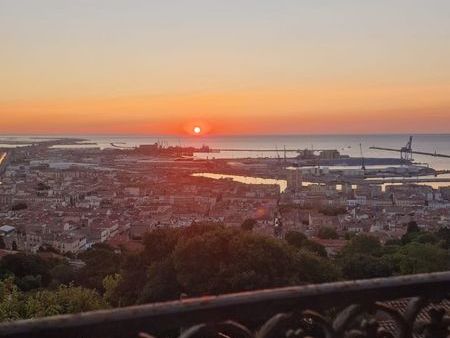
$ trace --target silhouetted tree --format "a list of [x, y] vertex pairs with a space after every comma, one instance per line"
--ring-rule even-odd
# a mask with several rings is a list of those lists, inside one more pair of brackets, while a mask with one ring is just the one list
[[255, 219], [249, 218], [250, 219], [246, 219], [241, 225], [241, 229], [247, 231], [252, 231], [257, 222]]
[[[339, 278], [339, 272], [328, 259], [319, 256], [311, 251], [315, 243], [305, 240], [301, 249], [272, 237], [258, 235], [236, 228], [227, 228], [220, 225], [206, 225], [196, 224], [188, 228], [156, 230], [148, 234], [144, 240], [145, 248], [143, 254], [137, 254], [124, 261], [121, 271], [121, 280], [116, 290], [117, 300], [122, 305], [137, 303], [178, 299], [182, 293], [192, 296], [233, 292], [312, 282], [330, 281]], [[298, 238], [305, 235], [290, 234], [288, 238]]]
[[334, 229], [330, 227], [320, 227], [318, 233], [318, 237], [322, 239], [336, 239], [339, 237], [338, 234], [335, 229]]
[[37, 255], [27, 255], [19, 252], [18, 254], [8, 255], [2, 258], [0, 262], [0, 271], [4, 274], [10, 274], [14, 275], [16, 284], [22, 289], [26, 291], [35, 288], [48, 286], [51, 281], [51, 277], [50, 270], [52, 266], [49, 262], [44, 260]]
[[363, 234], [361, 234], [352, 238], [343, 249], [340, 254], [340, 256], [352, 256], [357, 254], [379, 256], [382, 252], [382, 248], [379, 240], [375, 237]]
[[79, 258], [84, 261], [86, 265], [79, 270], [77, 274], [77, 282], [82, 286], [89, 288], [95, 289], [100, 292], [103, 292], [103, 279], [108, 275], [112, 275], [120, 271], [120, 255], [116, 254], [112, 248], [105, 244], [97, 244], [79, 255]]
[[396, 263], [398, 272], [401, 274], [406, 274], [425, 273], [448, 270], [450, 267], [450, 259], [448, 251], [430, 243], [423, 243], [411, 242], [399, 248], [399, 250], [391, 257]]
[[12, 212], [13, 211], [18, 211], [23, 210], [28, 208], [27, 204], [23, 202], [20, 202], [15, 204], [11, 207]]
[[307, 236], [304, 234], [300, 232], [296, 231], [288, 231], [285, 236], [285, 240], [291, 245], [295, 247], [300, 249], [305, 241], [307, 240]]
[[393, 267], [389, 263], [389, 262], [382, 258], [369, 255], [361, 254], [356, 254], [351, 256], [347, 256], [340, 260], [340, 265], [342, 269], [342, 273], [346, 279], [360, 279], [382, 277], [387, 277], [392, 275], [393, 271]]
[[328, 257], [325, 248], [320, 244], [310, 240], [303, 233], [296, 231], [288, 231], [285, 236], [285, 240], [292, 246], [298, 249], [302, 249], [310, 251], [318, 255], [324, 257]]

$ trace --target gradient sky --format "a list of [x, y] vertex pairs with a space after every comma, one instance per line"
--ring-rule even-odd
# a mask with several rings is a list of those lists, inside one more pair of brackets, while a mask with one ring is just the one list
[[274, 1], [262, 0], [183, 0], [159, 1], [145, 0], [0, 0], [0, 133], [32, 133], [183, 134], [197, 124], [210, 134], [353, 133], [432, 132], [450, 132], [450, 0], [414, 0], [313, 0]]

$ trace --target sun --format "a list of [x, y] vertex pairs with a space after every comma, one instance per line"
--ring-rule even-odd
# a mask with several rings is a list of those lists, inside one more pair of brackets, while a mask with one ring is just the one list
[[193, 129], [193, 132], [196, 134], [200, 134], [201, 132], [201, 128], [199, 126], [195, 126]]

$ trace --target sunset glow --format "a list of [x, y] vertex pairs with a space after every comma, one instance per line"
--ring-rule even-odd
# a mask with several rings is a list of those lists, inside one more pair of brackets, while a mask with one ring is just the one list
[[311, 337], [388, 336], [393, 338], [422, 336], [443, 338], [449, 328], [446, 298], [450, 290], [450, 0], [323, 0], [319, 1], [283, 0], [177, 0], [169, 1], [123, 0], [0, 0], [0, 299], [0, 337], [156, 337]]
[[0, 1], [0, 36], [4, 44], [0, 58], [0, 117], [0, 133], [99, 134], [193, 134], [193, 126], [199, 126], [202, 135], [237, 134], [308, 133], [448, 132], [450, 123], [450, 46], [448, 42], [450, 1], [436, 1], [431, 7], [429, 3], [403, 0], [394, 4], [390, 1], [364, 2], [352, 0], [322, 6], [318, 3], [251, 1], [245, 5], [226, 2], [195, 1], [172, 4], [138, 1], [90, 1], [89, 10], [80, 2], [43, 0], [38, 2]]

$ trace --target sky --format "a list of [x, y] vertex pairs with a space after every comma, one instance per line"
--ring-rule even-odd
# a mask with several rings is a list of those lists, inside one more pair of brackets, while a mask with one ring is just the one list
[[446, 133], [450, 132], [450, 0], [381, 0], [373, 1], [351, 0], [238, 0], [174, 0], [168, 1], [136, 0], [0, 0], [0, 134], [190, 134], [194, 126], [201, 126], [203, 134], [269, 134]]

